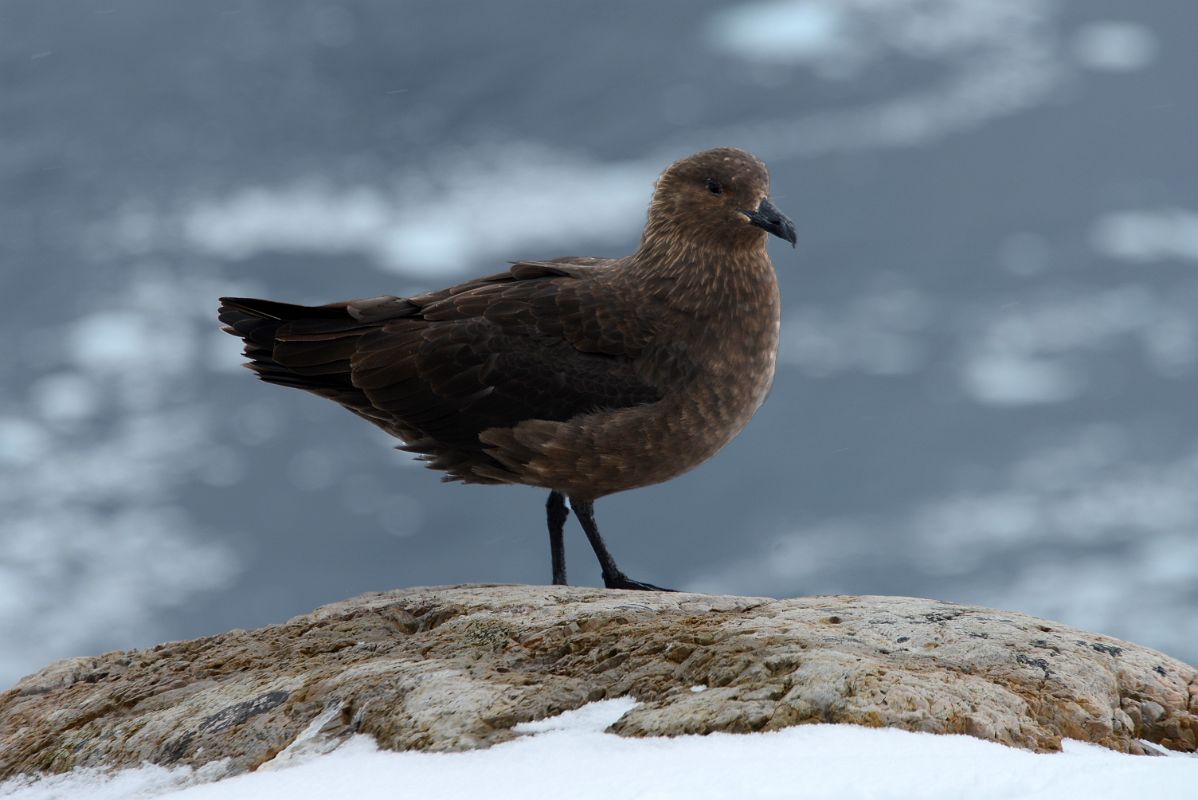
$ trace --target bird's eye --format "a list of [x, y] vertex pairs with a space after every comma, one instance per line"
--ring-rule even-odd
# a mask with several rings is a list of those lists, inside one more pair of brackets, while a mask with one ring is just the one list
[[711, 178], [706, 179], [706, 189], [713, 194], [721, 194], [723, 191], [723, 187], [719, 181]]

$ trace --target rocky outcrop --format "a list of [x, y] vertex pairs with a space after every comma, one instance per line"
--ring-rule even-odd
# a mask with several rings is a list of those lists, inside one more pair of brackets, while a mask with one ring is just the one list
[[760, 731], [807, 723], [834, 722], [973, 736], [1033, 750], [1056, 750], [1066, 736], [1134, 754], [1161, 747], [1193, 752], [1198, 744], [1198, 671], [1151, 649], [1014, 613], [917, 599], [886, 597], [819, 597], [788, 600], [529, 586], [467, 586], [413, 589], [365, 596], [333, 604], [281, 625], [55, 663], [0, 696], [0, 777], [89, 766], [212, 764], [224, 775], [288, 761], [299, 753], [329, 750], [354, 733], [371, 734], [383, 748], [456, 750], [487, 746], [517, 736], [512, 726], [605, 698], [630, 695], [642, 702], [611, 727], [618, 735], [645, 736]]

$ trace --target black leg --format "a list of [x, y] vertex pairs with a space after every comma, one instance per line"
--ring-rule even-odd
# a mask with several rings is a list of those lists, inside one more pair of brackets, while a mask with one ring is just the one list
[[549, 496], [546, 507], [551, 550], [553, 585], [567, 585], [566, 566], [563, 531], [569, 512], [562, 494], [553, 490]]
[[674, 591], [668, 589], [630, 579], [619, 569], [601, 537], [594, 518], [592, 502], [570, 498], [570, 504], [583, 528], [601, 566], [605, 587], [611, 589], [649, 590], [654, 591]]

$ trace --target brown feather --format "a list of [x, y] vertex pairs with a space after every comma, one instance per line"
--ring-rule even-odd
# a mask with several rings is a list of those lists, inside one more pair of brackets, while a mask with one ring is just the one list
[[751, 222], [743, 209], [756, 209], [768, 192], [768, 178], [760, 161], [742, 152], [724, 147], [674, 163], [659, 179], [642, 243], [633, 255], [617, 260], [580, 257], [515, 263], [506, 271], [408, 298], [387, 296], [309, 307], [245, 298], [223, 298], [219, 316], [227, 331], [243, 338], [250, 365], [265, 381], [300, 388], [335, 401], [405, 441], [402, 446], [451, 479], [480, 483], [529, 483], [587, 499], [671, 478], [708, 458], [736, 434], [764, 399], [772, 378], [778, 331], [779, 302], [774, 273], [765, 248], [766, 232]]

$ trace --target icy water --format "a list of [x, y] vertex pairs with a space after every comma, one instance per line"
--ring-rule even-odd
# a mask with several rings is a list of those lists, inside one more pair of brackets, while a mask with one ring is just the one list
[[[771, 244], [784, 294], [783, 348], [773, 394], [743, 435], [710, 463], [673, 483], [602, 500], [597, 513], [615, 554], [630, 575], [677, 588], [750, 594], [873, 593], [917, 595], [1017, 609], [1139, 641], [1198, 661], [1198, 113], [1192, 100], [1198, 6], [1179, 0], [1127, 4], [1094, 0], [797, 0], [773, 2], [450, 3], [119, 0], [105, 3], [8, 0], [0, 6], [0, 389], [0, 683], [55, 658], [265, 624], [359, 592], [422, 584], [548, 581], [542, 493], [527, 488], [445, 486], [366, 424], [326, 401], [254, 382], [214, 318], [218, 294], [252, 294], [305, 302], [413, 292], [502, 268], [506, 259], [625, 254], [635, 245], [655, 174], [672, 159], [703, 147], [733, 143], [769, 161], [777, 203], [799, 224], [799, 249]], [[584, 539], [570, 527], [571, 578], [599, 581]]]

